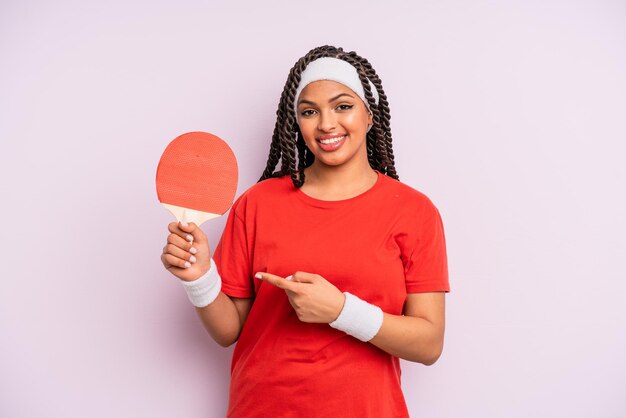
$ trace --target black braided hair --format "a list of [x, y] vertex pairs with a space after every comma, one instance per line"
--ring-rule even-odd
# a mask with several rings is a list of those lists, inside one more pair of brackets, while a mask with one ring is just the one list
[[[368, 160], [371, 167], [392, 178], [399, 179], [395, 169], [390, 122], [391, 117], [387, 98], [382, 87], [381, 81], [369, 62], [355, 52], [344, 52], [342, 48], [327, 45], [313, 49], [297, 61], [290, 71], [282, 93], [276, 113], [277, 117], [266, 167], [259, 181], [274, 177], [279, 177], [289, 174], [295, 187], [301, 187], [304, 183], [304, 168], [310, 166], [314, 160], [314, 156], [306, 146], [298, 126], [294, 106], [295, 94], [301, 78], [301, 74], [310, 62], [322, 57], [332, 57], [344, 60], [356, 68], [363, 87], [368, 104], [373, 116], [373, 125], [367, 134], [366, 141]], [[368, 79], [373, 83], [377, 90], [379, 97], [379, 104], [375, 103]], [[274, 171], [280, 160], [281, 166], [279, 171]]]

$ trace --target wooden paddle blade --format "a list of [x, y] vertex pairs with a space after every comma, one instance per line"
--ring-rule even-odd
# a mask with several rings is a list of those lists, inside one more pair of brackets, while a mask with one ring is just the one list
[[231, 149], [223, 140], [216, 136], [205, 132], [190, 132], [177, 137], [168, 145], [160, 159], [157, 169], [156, 178], [157, 196], [161, 203], [190, 209], [198, 211], [222, 215], [229, 209], [232, 204], [236, 191], [238, 179], [238, 169], [236, 159]]

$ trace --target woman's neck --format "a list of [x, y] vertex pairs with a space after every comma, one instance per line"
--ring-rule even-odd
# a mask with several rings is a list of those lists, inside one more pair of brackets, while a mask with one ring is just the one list
[[376, 182], [378, 177], [376, 173], [369, 165], [370, 164], [348, 167], [350, 166], [326, 166], [315, 163], [305, 169], [305, 182], [301, 189], [303, 192], [312, 197], [323, 200], [342, 200], [351, 198], [363, 193], [371, 188]]

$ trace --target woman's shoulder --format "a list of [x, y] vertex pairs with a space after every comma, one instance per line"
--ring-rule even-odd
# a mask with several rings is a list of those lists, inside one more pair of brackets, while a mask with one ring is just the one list
[[293, 184], [289, 176], [282, 176], [278, 177], [272, 177], [258, 182], [249, 187], [242, 195], [249, 199], [265, 198], [269, 195], [280, 194], [293, 188]]
[[433, 202], [424, 192], [405, 183], [385, 175], [381, 175], [381, 188], [386, 195], [387, 198], [397, 203], [399, 209], [402, 208], [410, 208], [411, 210], [420, 209], [426, 211], [434, 211], [436, 208]]
[[258, 182], [252, 185], [241, 194], [234, 202], [233, 207], [236, 208], [243, 206], [255, 205], [259, 202], [264, 202], [275, 200], [280, 196], [293, 189], [293, 184], [289, 176], [282, 176], [280, 177], [273, 177]]

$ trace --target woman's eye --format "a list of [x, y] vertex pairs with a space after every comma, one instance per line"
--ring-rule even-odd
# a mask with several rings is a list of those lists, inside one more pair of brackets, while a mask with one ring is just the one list
[[309, 116], [313, 115], [314, 111], [309, 109], [310, 110], [305, 110], [301, 112], [301, 115], [304, 116]]
[[343, 105], [339, 105], [338, 108], [340, 110], [348, 110], [352, 108], [353, 106], [354, 105], [341, 104]]

